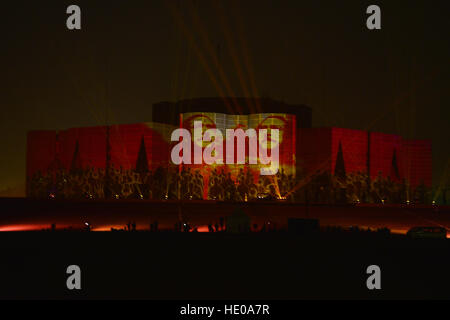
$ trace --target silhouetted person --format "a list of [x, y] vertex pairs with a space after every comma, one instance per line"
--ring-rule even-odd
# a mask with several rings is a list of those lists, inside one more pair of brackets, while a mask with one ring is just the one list
[[136, 231], [136, 222], [133, 222], [131, 225], [131, 229], [132, 227], [131, 231]]
[[208, 224], [208, 232], [214, 232], [214, 229], [211, 224], [212, 223]]
[[224, 218], [222, 217], [220, 217], [220, 229], [223, 230], [224, 228]]

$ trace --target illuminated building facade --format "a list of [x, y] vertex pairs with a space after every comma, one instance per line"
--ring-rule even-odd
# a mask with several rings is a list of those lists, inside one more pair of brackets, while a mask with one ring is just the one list
[[[59, 131], [32, 131], [28, 133], [27, 154], [27, 195], [31, 197], [86, 198], [98, 199], [111, 198], [217, 200], [244, 201], [256, 199], [261, 195], [271, 195], [277, 198], [288, 198], [295, 201], [306, 201], [308, 197], [318, 202], [335, 202], [341, 195], [346, 202], [378, 202], [383, 201], [398, 202], [425, 197], [422, 191], [415, 195], [414, 190], [431, 187], [431, 142], [419, 140], [406, 140], [397, 135], [340, 128], [311, 128], [311, 110], [304, 106], [293, 106], [267, 99], [231, 99], [226, 103], [220, 99], [201, 99], [187, 100], [176, 103], [159, 103], [154, 106], [154, 119], [165, 123], [155, 122], [70, 129]], [[203, 130], [214, 128], [224, 133], [228, 129], [278, 129], [280, 133], [279, 150], [279, 170], [275, 176], [260, 176], [261, 164], [250, 164], [247, 155], [245, 163], [221, 164], [189, 164], [175, 165], [171, 160], [171, 150], [177, 142], [171, 141], [171, 133], [178, 128], [186, 128], [192, 132], [194, 121], [202, 121]]]
[[299, 165], [304, 169], [307, 174], [311, 174], [315, 172], [326, 171], [336, 175], [341, 171], [346, 173], [366, 173], [372, 180], [378, 177], [387, 178], [398, 183], [404, 180], [409, 185], [414, 188], [423, 183], [427, 188], [432, 186], [431, 174], [432, 170], [431, 142], [427, 140], [407, 140], [398, 135], [341, 128], [329, 127], [327, 128], [317, 128], [299, 129], [297, 137], [297, 157], [300, 161]]

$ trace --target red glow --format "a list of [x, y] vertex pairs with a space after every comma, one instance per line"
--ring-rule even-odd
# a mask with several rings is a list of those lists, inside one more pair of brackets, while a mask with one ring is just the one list
[[49, 225], [29, 224], [15, 224], [17, 225], [12, 225], [0, 226], [0, 232], [5, 232], [24, 231], [39, 231], [46, 228], [49, 228]]
[[199, 226], [197, 230], [199, 232], [209, 232], [208, 227], [207, 225], [201, 225], [203, 226]]

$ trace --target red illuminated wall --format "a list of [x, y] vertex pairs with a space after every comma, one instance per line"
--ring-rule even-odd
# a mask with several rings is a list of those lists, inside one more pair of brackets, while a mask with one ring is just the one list
[[[404, 176], [404, 169], [401, 161], [404, 157], [402, 145], [403, 141], [401, 136], [376, 132], [370, 132], [370, 175], [372, 179], [380, 175], [385, 178], [389, 177], [395, 181], [401, 180]], [[396, 177], [395, 171], [393, 165], [394, 153], [395, 155], [399, 177]]]
[[[27, 148], [27, 177], [30, 177], [38, 171], [45, 173], [51, 168], [69, 170], [74, 166], [80, 169], [91, 168], [106, 168], [107, 129], [104, 125], [95, 127], [76, 128], [60, 131], [32, 131], [28, 133]], [[121, 166], [125, 169], [135, 168], [143, 137], [149, 168], [169, 165], [170, 153], [170, 134], [175, 127], [172, 126], [154, 123], [129, 124], [110, 126], [110, 144], [111, 164], [117, 168]]]
[[340, 128], [332, 128], [331, 163], [331, 168], [332, 172], [335, 172], [335, 167], [339, 146], [341, 143], [346, 173], [347, 172], [367, 172], [367, 132], [360, 130], [356, 130]]
[[170, 134], [175, 128], [172, 126], [153, 123], [140, 123], [142, 124], [120, 125], [112, 126], [110, 130], [111, 156], [111, 163], [117, 168], [122, 167], [125, 169], [134, 169], [137, 161], [137, 160], [143, 137], [149, 168], [154, 169], [160, 166], [167, 167], [170, 163]]
[[[297, 167], [308, 175], [323, 171], [334, 173], [340, 142], [342, 149], [345, 169], [347, 173], [356, 172], [367, 173], [368, 139], [368, 131], [337, 128], [300, 128], [297, 132], [297, 145], [296, 149], [297, 161]], [[423, 181], [426, 186], [431, 186], [432, 169], [431, 148], [431, 142], [422, 140], [403, 140], [401, 136], [374, 132], [370, 132], [370, 175], [372, 179], [380, 174], [384, 177], [400, 182], [405, 178], [413, 188]], [[395, 169], [393, 162], [397, 164]], [[395, 151], [395, 161], [393, 161]]]
[[39, 170], [42, 174], [43, 173], [47, 172], [48, 168], [52, 165], [55, 159], [56, 149], [56, 131], [30, 131], [27, 136], [27, 178]]
[[[432, 173], [431, 142], [424, 140], [404, 140], [401, 136], [381, 133], [371, 133], [371, 150], [370, 169], [371, 177], [374, 178], [380, 174], [384, 177], [396, 181], [400, 181], [404, 179], [409, 183], [411, 187], [416, 188], [422, 181], [426, 186], [430, 187], [432, 183]], [[398, 172], [397, 178], [393, 163], [396, 160]]]
[[432, 149], [431, 142], [426, 140], [404, 140], [402, 146], [402, 155], [401, 164], [403, 168], [404, 176], [410, 183], [410, 186], [414, 188], [423, 182], [426, 186], [430, 187], [432, 184]]
[[363, 131], [339, 128], [311, 128], [307, 129], [299, 129], [297, 147], [297, 156], [298, 166], [307, 174], [312, 174], [319, 171], [334, 172], [339, 148], [339, 144], [341, 144], [346, 172], [366, 172], [367, 164], [367, 133]]
[[331, 128], [304, 128], [298, 129], [296, 149], [297, 170], [306, 174], [309, 175], [319, 171], [323, 171], [330, 172], [331, 168], [331, 154], [330, 156], [332, 142], [331, 135]]
[[[75, 167], [85, 168], [89, 167], [98, 168], [104, 168], [106, 161], [106, 126], [100, 126], [96, 127], [74, 128], [58, 132], [58, 140], [61, 146], [59, 156], [63, 164], [63, 168], [66, 170], [70, 170], [72, 166], [73, 162], [75, 162]], [[76, 153], [77, 142], [78, 144], [78, 152]]]

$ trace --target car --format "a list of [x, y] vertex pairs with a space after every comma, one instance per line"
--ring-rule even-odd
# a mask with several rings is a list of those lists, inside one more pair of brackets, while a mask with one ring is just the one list
[[447, 232], [446, 228], [440, 227], [413, 227], [407, 232], [407, 236], [411, 237], [412, 238], [436, 238], [445, 239], [447, 236]]

